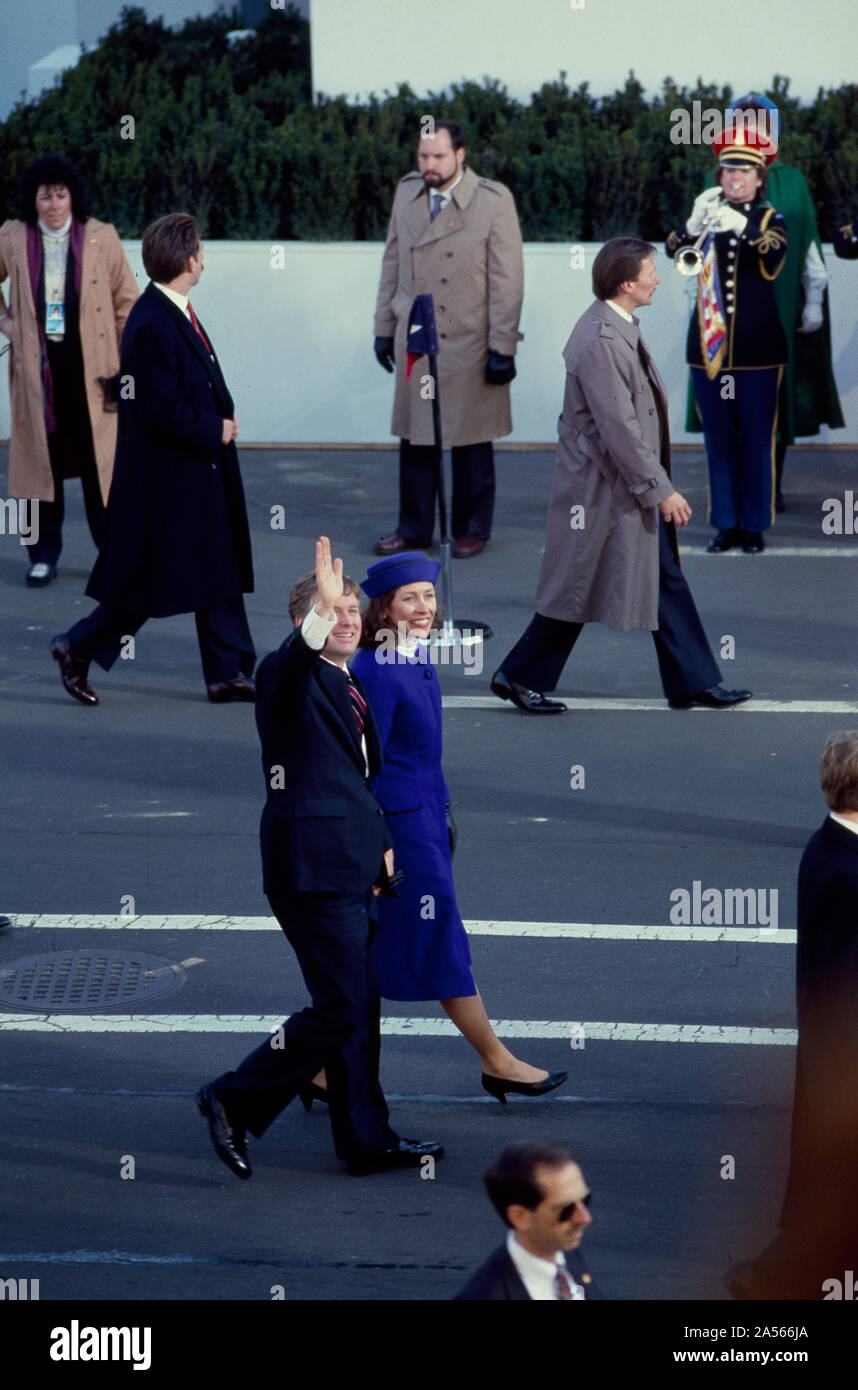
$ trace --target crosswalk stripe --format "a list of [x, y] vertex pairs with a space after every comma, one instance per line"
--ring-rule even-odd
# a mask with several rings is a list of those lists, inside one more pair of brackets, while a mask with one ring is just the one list
[[[792, 945], [796, 943], [796, 930], [761, 927], [644, 925], [506, 921], [473, 919], [464, 922], [469, 935], [518, 938], [560, 938], [564, 939], [766, 944]], [[126, 916], [30, 914], [14, 914], [14, 924], [18, 929], [128, 931], [281, 931], [274, 917], [257, 916], [153, 915]]]
[[[726, 711], [694, 707], [682, 714], [716, 715], [720, 718], [728, 716], [762, 714], [797, 714], [858, 715], [858, 701], [822, 701], [804, 700], [782, 701], [753, 698]], [[663, 711], [677, 717], [677, 711], [671, 710], [666, 699], [591, 698], [587, 697], [562, 699], [552, 692], [552, 698], [560, 698], [570, 711], [632, 712]], [[498, 697], [487, 695], [449, 695], [443, 697], [443, 707], [451, 709], [500, 710], [502, 702]], [[511, 704], [508, 708], [509, 714], [518, 713]]]
[[[858, 545], [784, 546], [767, 542], [765, 552], [766, 558], [808, 558], [849, 559], [854, 560], [858, 554]], [[704, 547], [682, 545], [681, 549], [682, 557], [690, 556], [709, 556]], [[718, 556], [718, 563], [725, 557], [748, 559], [740, 549], [733, 549]]]
[[[630, 1022], [495, 1020], [491, 1023], [499, 1037], [524, 1039], [565, 1040], [575, 1052], [593, 1041], [793, 1046], [797, 1038], [796, 1030], [740, 1026], [636, 1023]], [[240, 1014], [181, 1014], [113, 1015], [0, 1013], [0, 1032], [45, 1032], [59, 1035], [78, 1034], [188, 1033], [201, 1034], [237, 1033], [241, 1034], [276, 1033], [284, 1021], [278, 1017]], [[450, 1019], [395, 1017], [382, 1019], [381, 1035], [395, 1037], [458, 1037], [458, 1031]]]

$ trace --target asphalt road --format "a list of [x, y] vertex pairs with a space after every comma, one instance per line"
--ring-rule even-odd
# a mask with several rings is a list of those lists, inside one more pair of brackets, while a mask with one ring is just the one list
[[[0, 536], [0, 910], [16, 919], [0, 936], [0, 970], [22, 957], [66, 950], [140, 950], [185, 967], [173, 992], [127, 1011], [128, 1032], [32, 1030], [33, 1015], [0, 1001], [2, 1111], [0, 1278], [40, 1279], [40, 1299], [268, 1300], [276, 1288], [288, 1299], [447, 1300], [502, 1235], [481, 1189], [481, 1173], [503, 1144], [523, 1136], [569, 1143], [595, 1193], [587, 1256], [606, 1293], [622, 1300], [721, 1299], [727, 1265], [751, 1255], [772, 1236], [785, 1174], [794, 1055], [793, 946], [759, 932], [712, 941], [503, 934], [490, 927], [471, 937], [475, 972], [491, 1017], [519, 1027], [510, 1045], [534, 1064], [571, 1070], [569, 1085], [549, 1098], [500, 1106], [480, 1091], [478, 1066], [463, 1039], [428, 1032], [441, 1010], [434, 1004], [385, 1004], [385, 1018], [414, 1020], [383, 1040], [382, 1079], [400, 1133], [442, 1140], [448, 1153], [430, 1181], [414, 1171], [351, 1180], [334, 1159], [325, 1112], [292, 1106], [253, 1149], [255, 1178], [242, 1185], [215, 1158], [192, 1098], [199, 1084], [242, 1057], [266, 1030], [226, 1031], [217, 1022], [241, 1014], [281, 1020], [306, 1000], [291, 952], [277, 931], [211, 930], [211, 919], [265, 916], [256, 834], [264, 790], [251, 709], [207, 704], [191, 616], [150, 623], [138, 636], [135, 659], [91, 674], [101, 706], [80, 707], [62, 691], [47, 643], [91, 606], [82, 591], [93, 556], [77, 484], [71, 484], [61, 576], [44, 592], [24, 588], [25, 555], [14, 536]], [[703, 454], [677, 453], [674, 474], [696, 512], [682, 539], [685, 570], [715, 651], [732, 636], [736, 656], [722, 662], [725, 685], [750, 685], [758, 701], [731, 712], [667, 710], [649, 636], [587, 629], [557, 693], [594, 703], [552, 720], [528, 719], [487, 696], [488, 677], [530, 618], [553, 462], [549, 452], [499, 453], [496, 534], [483, 556], [454, 564], [455, 620], [491, 623], [483, 672], [441, 669], [444, 696], [469, 698], [445, 712], [445, 765], [460, 828], [456, 885], [466, 921], [667, 926], [676, 889], [759, 889], [783, 931], [795, 928], [795, 878], [802, 847], [825, 814], [815, 769], [826, 734], [858, 723], [854, 619], [856, 537], [823, 535], [821, 502], [855, 485], [854, 452], [797, 452], [788, 457], [787, 502], [763, 557], [707, 556]], [[243, 451], [257, 578], [248, 613], [260, 655], [283, 640], [289, 584], [312, 564], [314, 536], [324, 530], [357, 579], [371, 559], [372, 540], [394, 528], [396, 455], [390, 451]], [[587, 1023], [773, 1030], [767, 1042], [632, 1041], [588, 1035]], [[194, 1016], [197, 1031], [140, 1031], [142, 1018]], [[42, 914], [99, 918], [83, 928], [29, 925]], [[204, 917], [196, 929], [148, 929], [147, 918]], [[285, 507], [285, 530], [271, 529], [271, 507]], [[584, 768], [584, 787], [571, 787], [571, 768]]]

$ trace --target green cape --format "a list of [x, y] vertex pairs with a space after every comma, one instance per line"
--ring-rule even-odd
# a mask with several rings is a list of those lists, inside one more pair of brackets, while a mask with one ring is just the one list
[[[822, 254], [815, 212], [805, 178], [799, 169], [783, 165], [776, 159], [770, 167], [765, 197], [783, 216], [787, 224], [788, 246], [782, 269], [773, 285], [778, 309], [787, 339], [789, 355], [783, 374], [778, 413], [778, 438], [787, 445], [793, 444], [796, 437], [817, 435], [822, 423], [834, 428], [843, 427], [844, 421], [831, 366], [831, 342], [827, 289], [823, 296], [823, 327], [812, 334], [797, 333], [804, 304], [802, 277], [808, 247], [813, 240]], [[686, 412], [686, 431], [700, 433], [702, 428], [691, 383], [689, 379]]]

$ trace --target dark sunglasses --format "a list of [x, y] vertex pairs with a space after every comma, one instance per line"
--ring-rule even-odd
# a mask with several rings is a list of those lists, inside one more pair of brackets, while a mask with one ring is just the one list
[[577, 1206], [582, 1205], [589, 1209], [592, 1201], [593, 1192], [588, 1192], [584, 1197], [563, 1207], [555, 1219], [559, 1223], [563, 1223], [569, 1221], [573, 1214]]

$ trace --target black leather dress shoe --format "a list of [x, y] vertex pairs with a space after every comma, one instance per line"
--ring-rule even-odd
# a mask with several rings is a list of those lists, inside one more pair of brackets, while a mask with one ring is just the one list
[[742, 546], [743, 553], [752, 554], [762, 553], [766, 547], [762, 533], [746, 531], [743, 533]]
[[255, 685], [253, 681], [244, 677], [238, 677], [227, 681], [208, 685], [207, 688], [209, 701], [217, 703], [237, 701], [255, 702]]
[[0, 929], [8, 927], [12, 925], [12, 920], [7, 916], [0, 916]]
[[245, 1140], [244, 1132], [233, 1128], [222, 1104], [218, 1099], [211, 1085], [206, 1085], [197, 1093], [196, 1100], [199, 1111], [208, 1121], [210, 1137], [216, 1152], [222, 1160], [239, 1178], [248, 1179], [253, 1175]]
[[695, 706], [718, 709], [730, 707], [752, 698], [752, 692], [745, 690], [727, 690], [720, 686], [709, 688], [690, 696], [677, 699], [669, 699], [669, 706], [673, 709], [683, 709]]
[[418, 548], [415, 543], [408, 540], [396, 532], [391, 535], [380, 539], [374, 546], [374, 553], [383, 556], [389, 556], [405, 550]]
[[56, 576], [56, 565], [45, 562], [36, 562], [30, 566], [26, 578], [26, 582], [29, 587], [44, 587], [51, 583]]
[[94, 705], [99, 704], [99, 698], [87, 683], [89, 663], [73, 656], [66, 636], [61, 634], [52, 639], [50, 647], [51, 655], [59, 664], [62, 683], [67, 692], [75, 699], [87, 704]]
[[725, 531], [719, 531], [707, 546], [707, 553], [723, 553], [741, 544], [745, 534], [738, 528], [732, 528]]
[[431, 1141], [418, 1141], [400, 1137], [396, 1145], [388, 1149], [384, 1149], [348, 1164], [348, 1172], [354, 1176], [366, 1175], [391, 1169], [419, 1167], [424, 1157], [430, 1157], [437, 1161], [443, 1157], [444, 1151], [442, 1144]]
[[510, 701], [523, 712], [531, 714], [550, 714], [567, 712], [567, 707], [563, 702], [546, 698], [544, 694], [534, 691], [510, 681], [502, 671], [498, 670], [493, 675], [490, 686], [491, 691], [501, 699]]

